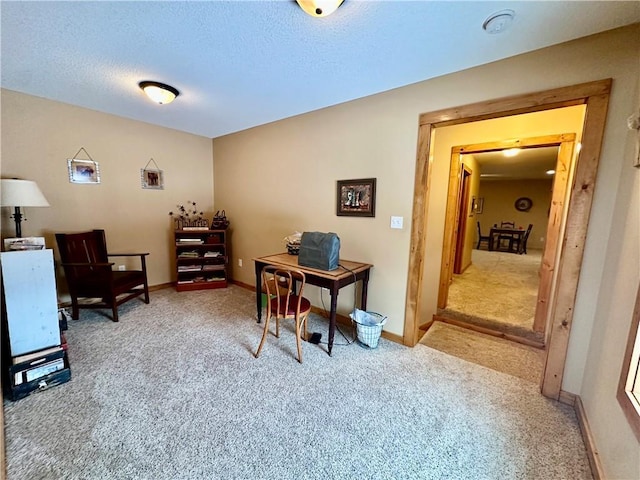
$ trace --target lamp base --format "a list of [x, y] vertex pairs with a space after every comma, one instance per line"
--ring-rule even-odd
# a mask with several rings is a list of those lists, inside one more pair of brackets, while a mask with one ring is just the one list
[[21, 208], [16, 206], [15, 208], [14, 206], [14, 214], [10, 217], [14, 219], [16, 227], [16, 238], [21, 238], [22, 236], [21, 227], [21, 223], [23, 218], [23, 214], [21, 213], [20, 209]]

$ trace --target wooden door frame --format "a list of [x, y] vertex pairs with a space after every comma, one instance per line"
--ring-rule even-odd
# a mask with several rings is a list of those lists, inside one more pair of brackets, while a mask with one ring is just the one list
[[428, 215], [431, 169], [429, 154], [434, 130], [438, 128], [489, 119], [579, 105], [586, 105], [581, 151], [577, 163], [572, 185], [567, 216], [567, 224], [561, 246], [561, 259], [552, 302], [547, 345], [548, 353], [542, 383], [542, 393], [548, 397], [558, 399], [560, 394], [579, 276], [601, 149], [612, 79], [598, 81], [527, 94], [519, 95], [421, 114], [419, 120], [418, 145], [414, 186], [414, 192], [403, 340], [405, 345], [415, 346], [420, 339], [419, 318], [424, 265], [426, 256], [425, 247]]
[[460, 274], [464, 269], [462, 263], [464, 256], [465, 243], [469, 210], [470, 205], [469, 200], [470, 186], [468, 178], [472, 177], [473, 173], [471, 169], [465, 164], [461, 162], [461, 172], [460, 181], [458, 185], [459, 193], [458, 197], [456, 219], [457, 219], [454, 233], [455, 245], [452, 253], [453, 259], [453, 273]]
[[[558, 151], [550, 207], [549, 218], [546, 228], [546, 240], [543, 251], [541, 262], [540, 276], [533, 327], [533, 331], [544, 332], [549, 311], [549, 302], [553, 280], [553, 274], [556, 270], [559, 262], [558, 251], [560, 238], [565, 216], [565, 199], [572, 168], [572, 158], [576, 137], [575, 133], [560, 134], [456, 146], [452, 148], [450, 168], [452, 172], [460, 170], [460, 165], [464, 165], [461, 155], [498, 151], [513, 148], [532, 148], [558, 146]], [[445, 222], [445, 231], [438, 297], [438, 308], [442, 309], [446, 307], [450, 282], [442, 279], [450, 279], [452, 271], [446, 259], [446, 253], [459, 243], [455, 238], [459, 233], [454, 231], [453, 236], [445, 234], [450, 230], [455, 230], [451, 219], [459, 206], [449, 203], [454, 195], [449, 195], [446, 209]], [[449, 188], [459, 188], [460, 182], [450, 183]], [[451, 244], [446, 243], [451, 240]]]

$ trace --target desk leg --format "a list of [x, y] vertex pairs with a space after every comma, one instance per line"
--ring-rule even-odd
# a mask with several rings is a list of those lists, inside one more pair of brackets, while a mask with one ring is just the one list
[[489, 251], [493, 251], [494, 249], [494, 235], [492, 234], [490, 234], [489, 238], [488, 247]]
[[331, 302], [330, 312], [329, 327], [328, 350], [328, 354], [331, 356], [334, 339], [336, 324], [337, 299], [339, 290], [337, 286], [333, 285], [330, 290]]
[[[366, 271], [362, 279], [362, 283], [361, 304], [361, 310], [366, 311], [367, 303], [368, 284], [369, 278], [369, 270], [366, 270]], [[357, 284], [355, 282], [354, 284], [354, 288], [356, 288]]]
[[255, 262], [256, 287], [256, 297], [257, 319], [257, 323], [261, 323], [262, 308], [261, 275], [262, 266], [257, 262]]

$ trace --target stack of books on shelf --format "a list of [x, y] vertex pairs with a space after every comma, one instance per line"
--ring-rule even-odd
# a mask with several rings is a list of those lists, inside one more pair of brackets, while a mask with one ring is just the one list
[[224, 268], [224, 266], [222, 265], [212, 265], [206, 264], [208, 265], [203, 265], [202, 270], [205, 271], [211, 271], [220, 270]]
[[220, 256], [221, 254], [220, 252], [212, 251], [208, 251], [204, 253], [204, 257], [210, 258], [214, 258]]
[[198, 252], [196, 251], [183, 251], [185, 252], [181, 252], [178, 256], [180, 258], [198, 258], [199, 256]]
[[181, 265], [179, 266], [178, 267], [178, 272], [188, 272], [201, 271], [202, 267], [199, 265]]
[[204, 240], [197, 238], [179, 238], [177, 241], [178, 245], [194, 245], [203, 244]]

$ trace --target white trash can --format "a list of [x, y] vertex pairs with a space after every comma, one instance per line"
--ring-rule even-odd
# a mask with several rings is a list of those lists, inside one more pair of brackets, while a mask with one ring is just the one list
[[380, 313], [363, 311], [358, 309], [354, 309], [350, 316], [352, 320], [356, 325], [357, 338], [360, 343], [371, 348], [376, 348], [384, 325], [388, 318]]

